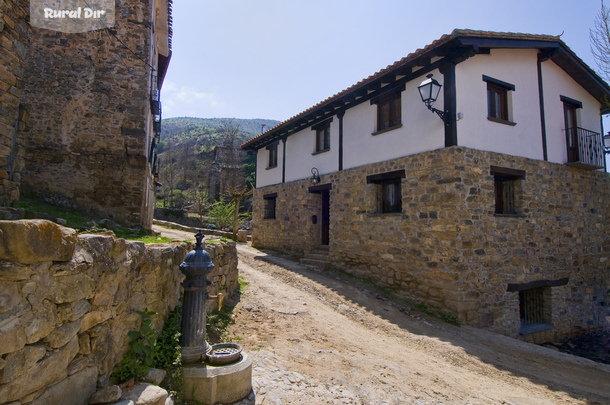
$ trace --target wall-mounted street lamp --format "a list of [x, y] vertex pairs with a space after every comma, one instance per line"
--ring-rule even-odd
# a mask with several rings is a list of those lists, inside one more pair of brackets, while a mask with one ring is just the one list
[[449, 117], [447, 113], [432, 107], [432, 106], [437, 99], [439, 93], [442, 86], [433, 78], [433, 74], [427, 74], [427, 79], [422, 82], [418, 87], [422, 100], [425, 104], [428, 109], [433, 112], [437, 114], [446, 125], [448, 123]]
[[310, 179], [311, 184], [314, 186], [320, 183], [320, 178], [318, 169], [314, 167], [314, 168], [311, 169], [312, 176]]

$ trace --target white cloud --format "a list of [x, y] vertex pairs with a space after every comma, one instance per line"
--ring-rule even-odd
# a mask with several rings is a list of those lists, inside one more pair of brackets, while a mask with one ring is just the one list
[[212, 92], [203, 92], [191, 87], [181, 86], [180, 87], [173, 82], [165, 82], [161, 92], [161, 96], [163, 111], [163, 117], [176, 117], [187, 116], [198, 117], [215, 115], [209, 110], [215, 110], [224, 107], [226, 103], [222, 100], [218, 100], [216, 94]]

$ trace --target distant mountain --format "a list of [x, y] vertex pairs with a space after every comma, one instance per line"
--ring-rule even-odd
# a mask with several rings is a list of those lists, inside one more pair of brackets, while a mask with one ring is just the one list
[[[192, 206], [192, 202], [197, 200], [197, 193], [207, 189], [210, 200], [217, 200], [221, 194], [225, 193], [225, 182], [219, 179], [232, 176], [253, 181], [255, 170], [255, 155], [249, 155], [239, 149], [240, 144], [261, 133], [263, 124], [266, 131], [280, 123], [279, 121], [262, 119], [202, 118], [181, 117], [175, 118], [163, 119], [161, 125], [161, 138], [157, 148], [158, 158], [158, 167], [162, 189], [157, 194], [158, 201], [163, 201], [164, 208], [168, 203], [173, 208], [182, 208]], [[230, 148], [221, 129], [223, 128], [238, 126], [238, 131]], [[240, 168], [236, 174], [235, 165]]]
[[275, 120], [259, 119], [214, 118], [202, 118], [180, 117], [178, 118], [162, 119], [162, 125], [161, 142], [166, 146], [169, 142], [172, 146], [187, 143], [198, 147], [198, 152], [207, 152], [213, 149], [213, 147], [223, 143], [219, 133], [219, 129], [224, 122], [231, 122], [239, 126], [238, 142], [241, 143], [261, 133], [263, 124], [265, 131], [281, 123]]

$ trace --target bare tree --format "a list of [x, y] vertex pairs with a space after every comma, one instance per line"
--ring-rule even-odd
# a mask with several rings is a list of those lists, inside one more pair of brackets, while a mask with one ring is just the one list
[[238, 155], [236, 142], [240, 129], [240, 125], [234, 121], [230, 120], [224, 120], [219, 128], [219, 132], [223, 138], [223, 145], [226, 151], [226, 160], [223, 168], [225, 172], [222, 176], [227, 187], [235, 187], [238, 181], [237, 176], [239, 170], [240, 164]]
[[237, 236], [238, 220], [240, 201], [245, 197], [253, 192], [253, 189], [249, 189], [246, 185], [243, 186], [227, 187], [227, 191], [235, 205], [234, 209], [233, 228], [233, 240], [237, 240]]
[[600, 73], [608, 80], [610, 80], [610, 9], [605, 6], [602, 0], [601, 5], [601, 9], [598, 15], [596, 16], [593, 29], [590, 29], [591, 50], [597, 63]]
[[170, 200], [170, 207], [174, 209], [174, 204], [173, 197], [177, 174], [175, 163], [176, 157], [176, 152], [172, 145], [168, 142], [167, 148], [164, 154], [164, 163], [161, 167], [161, 172], [163, 180], [164, 187], [169, 188]]

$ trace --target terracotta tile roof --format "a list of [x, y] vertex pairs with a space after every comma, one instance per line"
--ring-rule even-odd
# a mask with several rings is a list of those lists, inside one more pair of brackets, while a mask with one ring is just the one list
[[[561, 40], [560, 36], [520, 33], [514, 33], [483, 31], [464, 29], [454, 29], [451, 34], [444, 35], [423, 48], [418, 49], [406, 56], [383, 69], [373, 74], [342, 91], [333, 95], [270, 129], [259, 135], [245, 142], [241, 145], [242, 149], [266, 137], [312, 112], [331, 103], [348, 94], [401, 67], [432, 50], [440, 47], [456, 39], [463, 38], [494, 39], [561, 43], [573, 56], [577, 58]], [[586, 66], [582, 60], [578, 59], [582, 63]]]

